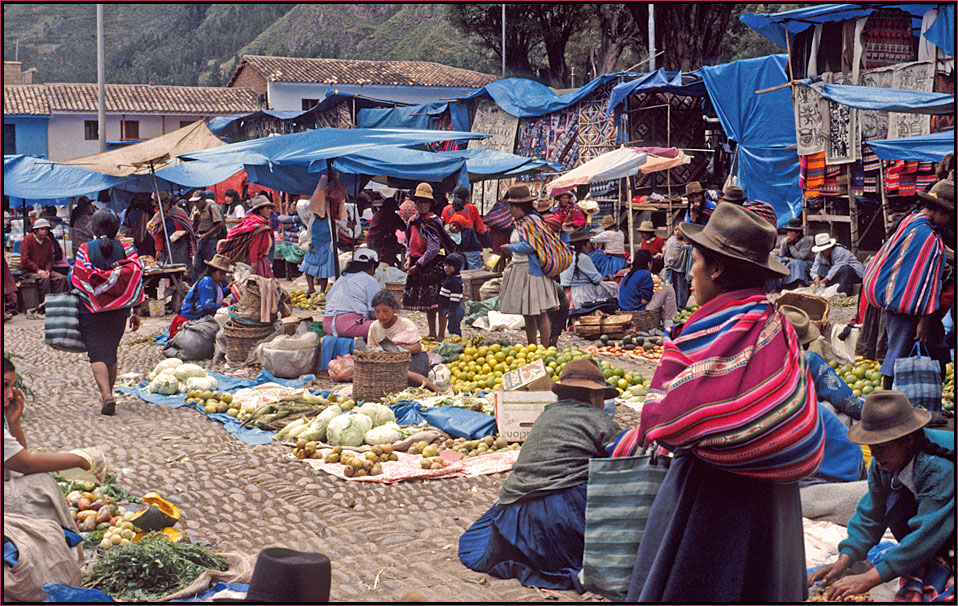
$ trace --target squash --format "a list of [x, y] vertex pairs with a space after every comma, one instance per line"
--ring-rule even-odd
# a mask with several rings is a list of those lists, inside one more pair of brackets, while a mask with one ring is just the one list
[[[183, 540], [184, 536], [182, 532], [173, 528], [163, 528], [162, 533], [165, 539], [172, 543], [178, 543]], [[145, 537], [150, 534], [150, 532], [143, 531], [137, 532], [131, 542], [139, 542]]]
[[155, 491], [143, 496], [143, 501], [151, 506], [147, 510], [140, 512], [133, 516], [130, 520], [136, 528], [146, 532], [160, 530], [174, 526], [180, 518], [180, 513], [177, 507], [160, 496]]

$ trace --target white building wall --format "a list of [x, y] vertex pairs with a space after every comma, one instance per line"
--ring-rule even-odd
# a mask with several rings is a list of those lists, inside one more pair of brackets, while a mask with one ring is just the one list
[[[99, 140], [84, 140], [85, 129], [84, 122], [88, 120], [97, 121], [97, 113], [85, 113], [67, 114], [55, 114], [50, 118], [48, 126], [48, 139], [49, 159], [55, 161], [65, 161], [99, 153]], [[121, 119], [139, 121], [139, 140], [149, 139], [179, 129], [181, 121], [193, 122], [203, 117], [198, 115], [118, 114], [107, 113], [106, 118], [107, 142], [121, 141]]]
[[373, 99], [391, 101], [417, 105], [465, 96], [475, 91], [475, 88], [461, 87], [409, 86], [340, 84], [268, 82], [267, 87], [268, 102], [271, 109], [302, 111], [302, 99], [321, 99], [329, 92], [335, 91], [365, 96]]

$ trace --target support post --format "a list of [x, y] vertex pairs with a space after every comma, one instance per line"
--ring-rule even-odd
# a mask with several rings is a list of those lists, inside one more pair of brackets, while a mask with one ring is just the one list
[[883, 222], [883, 228], [882, 239], [884, 239], [888, 233], [889, 222], [888, 205], [885, 190], [884, 161], [879, 158], [879, 177], [878, 186], [880, 191]]
[[857, 205], [855, 198], [852, 193], [851, 183], [852, 179], [851, 165], [849, 163], [846, 167], [847, 189], [847, 195], [849, 203], [849, 208], [851, 251], [853, 253], [857, 253], [859, 243]]
[[98, 133], [99, 151], [102, 153], [107, 151], [106, 118], [105, 115], [105, 62], [103, 12], [103, 4], [96, 4], [97, 64], [98, 108]]
[[171, 244], [165, 222], [165, 217], [160, 198], [160, 194], [156, 180], [154, 167], [152, 161], [150, 163], [150, 171], [154, 188], [154, 192], [156, 196], [158, 211], [160, 215], [160, 219], [163, 230], [166, 249], [166, 256], [168, 256], [171, 265], [173, 261]]

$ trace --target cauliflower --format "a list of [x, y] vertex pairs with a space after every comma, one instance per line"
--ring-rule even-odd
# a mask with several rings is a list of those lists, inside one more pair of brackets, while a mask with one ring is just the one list
[[365, 443], [371, 445], [390, 444], [403, 440], [403, 434], [398, 424], [392, 422], [388, 422], [367, 432], [365, 436]]
[[172, 370], [178, 380], [185, 383], [189, 379], [195, 377], [206, 377], [206, 371], [201, 367], [195, 364], [186, 363], [177, 366]]

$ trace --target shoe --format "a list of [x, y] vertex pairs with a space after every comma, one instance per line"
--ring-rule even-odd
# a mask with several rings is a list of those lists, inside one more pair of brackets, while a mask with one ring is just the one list
[[112, 416], [115, 414], [115, 410], [116, 404], [112, 399], [102, 404], [101, 409], [101, 415]]

